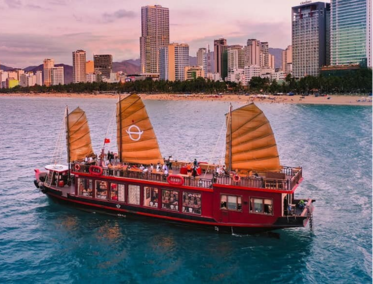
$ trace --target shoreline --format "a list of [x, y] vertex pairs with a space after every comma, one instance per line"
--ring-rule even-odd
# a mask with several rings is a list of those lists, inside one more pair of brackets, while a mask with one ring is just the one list
[[[219, 96], [217, 95], [210, 95], [192, 94], [188, 95], [178, 94], [138, 94], [144, 100], [155, 100], [178, 101], [222, 101], [241, 102], [248, 103], [252, 102], [267, 103], [303, 104], [332, 105], [370, 106], [372, 106], [372, 97], [367, 96], [337, 95], [331, 95], [322, 97], [294, 95], [295, 96], [274, 96], [252, 95], [248, 96], [244, 95], [235, 95], [227, 94]], [[17, 97], [40, 98], [73, 98], [96, 99], [118, 99], [117, 94], [95, 94], [59, 93], [35, 93], [31, 94], [27, 93], [12, 93], [8, 94], [0, 94], [0, 97]]]

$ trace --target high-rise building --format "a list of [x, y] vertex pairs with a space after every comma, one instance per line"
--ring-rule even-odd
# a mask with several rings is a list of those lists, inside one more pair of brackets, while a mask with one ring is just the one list
[[55, 67], [51, 68], [51, 85], [60, 85], [58, 84], [64, 85], [64, 67], [62, 66], [57, 66], [59, 67]]
[[371, 41], [372, 29], [371, 31], [372, 21], [371, 14], [372, 4], [372, 0], [357, 0], [353, 1], [349, 0], [331, 0], [331, 6], [330, 27], [331, 35], [330, 39], [331, 49], [331, 65], [338, 65], [359, 64], [372, 66], [371, 57], [371, 52], [372, 48]]
[[91, 60], [90, 60], [86, 62], [86, 74], [90, 74], [94, 73], [94, 62]]
[[329, 37], [327, 28], [327, 19], [329, 18], [330, 10], [330, 4], [322, 2], [306, 2], [303, 4], [292, 8], [292, 35], [293, 69], [293, 77], [297, 78], [301, 78], [308, 75], [315, 76], [319, 75], [320, 69], [322, 66], [327, 64], [327, 42]]
[[[227, 40], [223, 38], [219, 38], [221, 39], [214, 40], [214, 59], [215, 73], [219, 73], [221, 77], [221, 78], [225, 78], [222, 76], [223, 70], [223, 60], [224, 62], [223, 55], [225, 50], [226, 52], [227, 46]], [[226, 56], [227, 58], [227, 53]]]
[[269, 62], [269, 46], [268, 42], [260, 42], [260, 64], [261, 68], [268, 68], [270, 63]]
[[282, 51], [282, 64], [281, 69], [285, 74], [289, 74], [292, 73], [292, 47], [290, 44], [286, 49]]
[[35, 84], [41, 86], [43, 85], [42, 76], [42, 71], [37, 71], [35, 75], [36, 79]]
[[185, 67], [189, 66], [189, 45], [183, 44], [172, 43], [164, 47], [161, 47], [159, 53], [159, 63], [160, 79], [163, 80], [175, 81], [176, 80], [185, 81]]
[[54, 60], [52, 59], [45, 59], [43, 62], [43, 69], [44, 81], [44, 85], [49, 86], [50, 86], [52, 81], [51, 78], [51, 70], [54, 66]]
[[94, 55], [94, 72], [97, 74], [101, 74], [101, 76], [105, 76], [108, 79], [110, 79], [110, 74], [112, 70], [112, 55], [105, 54], [107, 55]]
[[206, 78], [208, 73], [213, 73], [215, 72], [214, 67], [214, 53], [210, 51], [210, 48], [208, 44], [207, 51], [207, 71], [205, 73]]
[[141, 26], [140, 49], [141, 73], [159, 73], [159, 48], [166, 46], [170, 43], [169, 38], [170, 38], [169, 33], [170, 33], [169, 26], [169, 9], [158, 5], [152, 6], [145, 6], [141, 8]]
[[227, 63], [228, 73], [233, 70], [236, 69], [243, 69], [245, 65], [245, 51], [241, 45], [233, 45], [228, 47], [227, 52]]
[[206, 49], [207, 48], [199, 48], [197, 52], [197, 66], [202, 66], [205, 75], [206, 77], [208, 66], [208, 55]]
[[247, 41], [247, 45], [245, 48], [245, 66], [249, 66], [253, 65], [260, 66], [260, 50], [261, 46], [260, 45], [260, 41], [255, 39], [248, 39]]
[[73, 83], [87, 82], [86, 81], [86, 52], [83, 50], [79, 50], [72, 52], [73, 64]]

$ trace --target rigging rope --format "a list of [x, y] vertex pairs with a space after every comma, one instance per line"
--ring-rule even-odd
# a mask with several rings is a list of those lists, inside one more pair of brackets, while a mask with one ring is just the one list
[[55, 165], [59, 163], [62, 157], [63, 146], [62, 145], [63, 138], [65, 131], [65, 116], [63, 116], [62, 122], [57, 140], [55, 146], [52, 156], [52, 161]]
[[[212, 161], [212, 159], [215, 154], [215, 152], [218, 146], [219, 141], [220, 141], [223, 130], [226, 122], [224, 121], [220, 131], [219, 134], [219, 135], [214, 147], [209, 159], [208, 160], [208, 166], [205, 172], [204, 177], [205, 178], [208, 171], [210, 167], [210, 165]], [[220, 158], [219, 162], [219, 164], [221, 160]]]
[[[116, 112], [114, 112], [114, 113], [109, 121], [109, 122], [105, 135], [105, 139], [108, 138], [110, 139], [110, 144], [109, 142], [108, 150], [114, 151], [113, 150], [113, 146], [109, 145], [115, 140], [112, 139], [114, 130], [113, 128], [113, 124], [116, 125], [114, 122], [116, 119]], [[106, 144], [104, 142], [104, 147], [103, 147], [104, 149]]]

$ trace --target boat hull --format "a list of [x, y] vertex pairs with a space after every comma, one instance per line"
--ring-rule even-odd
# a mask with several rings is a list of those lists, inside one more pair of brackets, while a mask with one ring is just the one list
[[212, 218], [200, 216], [193, 216], [185, 214], [157, 210], [140, 206], [132, 206], [125, 204], [121, 204], [104, 200], [92, 199], [68, 194], [64, 195], [62, 191], [43, 185], [39, 189], [55, 202], [61, 204], [70, 206], [80, 210], [114, 216], [121, 218], [160, 221], [169, 223], [175, 225], [189, 228], [207, 230], [221, 233], [238, 234], [253, 234], [267, 232], [287, 228], [304, 227], [304, 223], [307, 218], [303, 217], [279, 217], [274, 224], [232, 224], [219, 222]]

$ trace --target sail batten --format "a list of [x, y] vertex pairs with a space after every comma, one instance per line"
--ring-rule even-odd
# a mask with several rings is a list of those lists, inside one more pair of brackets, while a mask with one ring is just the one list
[[156, 136], [153, 127], [149, 118], [144, 104], [139, 96], [132, 94], [119, 101], [117, 104], [117, 142], [121, 161], [126, 163], [149, 164], [163, 163], [163, 161]]
[[226, 152], [225, 163], [229, 163], [229, 154], [231, 151], [231, 170], [237, 170], [271, 171], [276, 171], [281, 168], [279, 158], [276, 141], [271, 127], [268, 120], [262, 111], [255, 104], [249, 104], [233, 111], [227, 116]]
[[87, 156], [92, 156], [94, 153], [92, 147], [89, 128], [87, 119], [84, 111], [78, 107], [68, 115], [67, 120], [67, 140], [68, 145], [69, 157], [70, 161], [82, 160]]

